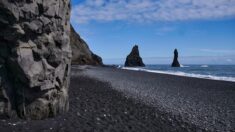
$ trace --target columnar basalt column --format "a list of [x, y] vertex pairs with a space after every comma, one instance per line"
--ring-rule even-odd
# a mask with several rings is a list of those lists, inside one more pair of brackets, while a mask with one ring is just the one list
[[68, 97], [68, 90], [70, 78], [71, 57], [72, 57], [70, 45], [70, 0], [0, 0], [0, 82], [0, 118], [5, 117], [10, 117], [14, 115], [17, 115], [22, 118], [33, 119], [41, 119], [54, 116], [58, 114], [68, 111], [69, 106]]

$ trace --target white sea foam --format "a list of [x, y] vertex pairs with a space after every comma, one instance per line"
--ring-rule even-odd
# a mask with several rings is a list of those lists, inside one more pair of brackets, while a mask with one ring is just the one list
[[120, 66], [119, 64], [117, 68], [122, 68], [121, 64]]
[[181, 64], [180, 67], [189, 67], [191, 66], [186, 66]]
[[206, 68], [210, 66], [207, 65], [202, 65], [199, 67]]
[[177, 71], [178, 72], [168, 71], [153, 70], [149, 70], [141, 68], [134, 68], [126, 67], [122, 67], [122, 69], [128, 70], [141, 71], [154, 73], [158, 73], [171, 75], [184, 76], [188, 77], [201, 78], [206, 79], [217, 80], [221, 80], [226, 81], [235, 82], [235, 77], [226, 77], [220, 76], [206, 75], [198, 74], [188, 73]]

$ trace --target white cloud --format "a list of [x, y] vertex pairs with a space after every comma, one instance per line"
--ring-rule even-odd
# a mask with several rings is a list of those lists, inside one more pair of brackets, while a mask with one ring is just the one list
[[175, 27], [163, 26], [163, 27], [156, 29], [156, 34], [160, 36], [164, 35], [168, 33], [174, 32], [176, 29]]
[[72, 11], [72, 20], [78, 23], [86, 23], [93, 20], [98, 21], [114, 21], [119, 20], [123, 21], [140, 22], [144, 22], [167, 21], [179, 21], [190, 20], [213, 19], [218, 19], [226, 17], [235, 17], [235, 0], [86, 0], [78, 5], [74, 5]]

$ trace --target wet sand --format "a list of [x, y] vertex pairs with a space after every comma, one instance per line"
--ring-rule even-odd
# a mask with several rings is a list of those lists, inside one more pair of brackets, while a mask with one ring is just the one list
[[56, 131], [61, 132], [66, 131], [70, 132], [77, 131], [85, 131], [90, 132], [95, 131], [106, 132], [125, 131], [141, 132], [148, 131], [152, 132], [161, 131], [178, 131], [182, 132], [187, 131], [230, 131], [235, 130], [234, 120], [235, 116], [235, 96], [235, 83], [220, 81], [215, 81], [166, 75], [123, 70], [113, 68], [79, 67], [75, 66], [72, 70], [71, 83], [69, 94], [70, 98], [70, 109], [68, 113], [49, 119], [37, 121], [26, 121], [18, 119], [4, 120], [0, 120], [0, 130], [4, 132], [13, 131], [19, 132], [46, 131]]

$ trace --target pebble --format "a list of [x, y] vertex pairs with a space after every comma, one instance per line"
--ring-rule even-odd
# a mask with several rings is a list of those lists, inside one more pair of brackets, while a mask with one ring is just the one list
[[160, 116], [156, 113], [155, 116], [157, 118]]
[[16, 126], [16, 124], [14, 123], [8, 123], [8, 125]]

